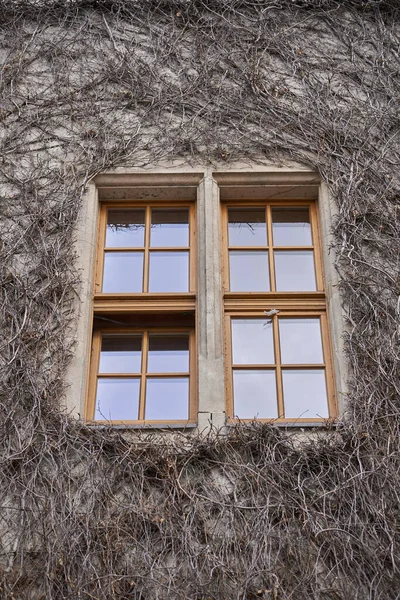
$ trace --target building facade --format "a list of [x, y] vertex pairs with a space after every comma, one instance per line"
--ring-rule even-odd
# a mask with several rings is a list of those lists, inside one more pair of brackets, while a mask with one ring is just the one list
[[23, 0], [0, 4], [1, 32], [0, 182], [1, 216], [2, 326], [0, 590], [4, 599], [252, 599], [394, 599], [399, 597], [398, 518], [399, 345], [399, 137], [398, 126], [400, 13], [396, 2], [379, 0], [180, 1], [38, 2]]

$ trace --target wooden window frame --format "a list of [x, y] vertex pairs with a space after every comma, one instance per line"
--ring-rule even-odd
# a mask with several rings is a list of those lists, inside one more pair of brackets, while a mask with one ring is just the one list
[[[101, 201], [98, 221], [92, 314], [93, 330], [92, 342], [84, 416], [86, 422], [95, 425], [177, 426], [182, 427], [196, 424], [198, 405], [196, 384], [197, 380], [197, 334], [196, 330], [197, 240], [195, 208], [195, 201], [186, 199], [179, 200], [143, 200]], [[102, 334], [143, 334], [143, 339], [147, 340], [150, 333], [162, 334], [189, 333], [189, 393], [188, 420], [144, 420], [145, 393], [143, 383], [148, 375], [143, 372], [145, 361], [142, 362], [139, 420], [94, 420], [96, 395]], [[189, 254], [189, 292], [111, 292], [101, 292], [102, 284], [105, 252], [131, 251], [130, 247], [106, 249], [105, 242], [108, 209], [145, 209], [145, 235], [144, 246], [143, 287], [147, 289], [149, 277], [149, 257], [151, 251], [175, 251], [182, 248], [169, 247], [150, 249], [150, 213], [153, 208], [169, 209], [174, 208], [189, 209], [189, 246], [184, 248]], [[126, 377], [130, 375], [117, 373], [114, 377]], [[165, 373], [164, 377], [174, 377], [175, 373]], [[188, 315], [194, 326], [187, 326]], [[121, 322], [122, 327], [111, 326], [116, 322]], [[145, 341], [142, 353], [148, 353]], [[148, 325], [157, 318], [157, 325]], [[139, 247], [134, 251], [142, 251]]]
[[[338, 409], [333, 365], [332, 344], [330, 333], [327, 303], [324, 282], [324, 273], [321, 249], [320, 228], [316, 200], [290, 199], [281, 200], [225, 199], [221, 203], [222, 276], [225, 331], [224, 353], [225, 357], [225, 379], [227, 414], [230, 422], [251, 421], [255, 419], [238, 419], [234, 415], [232, 343], [231, 336], [231, 318], [266, 318], [265, 311], [276, 309], [280, 313], [272, 316], [275, 363], [267, 366], [276, 370], [276, 377], [278, 412], [278, 418], [274, 419], [261, 418], [256, 420], [262, 422], [271, 422], [279, 424], [307, 423], [314, 424], [324, 423], [337, 417]], [[324, 364], [316, 365], [285, 365], [284, 369], [310, 369], [324, 368], [325, 372], [329, 418], [285, 418], [281, 416], [284, 412], [282, 370], [278, 324], [278, 318], [301, 318], [314, 317], [320, 319]], [[270, 275], [271, 292], [230, 292], [229, 286], [228, 208], [266, 208], [267, 246], [238, 246], [234, 249], [268, 250], [268, 259]], [[276, 292], [274, 249], [281, 250], [313, 250], [316, 285], [316, 291], [304, 292]], [[312, 238], [312, 246], [273, 246], [271, 209], [275, 207], [280, 208], [309, 207]], [[263, 365], [254, 365], [255, 368], [263, 368]]]
[[[160, 377], [169, 378], [189, 376], [189, 390], [188, 419], [182, 420], [171, 420], [171, 423], [184, 427], [189, 424], [195, 424], [197, 413], [196, 382], [196, 338], [194, 329], [185, 327], [148, 327], [144, 328], [138, 327], [128, 327], [124, 328], [109, 328], [102, 330], [95, 330], [93, 334], [92, 352], [91, 356], [88, 399], [86, 405], [85, 421], [100, 425], [109, 424], [140, 425], [157, 425], [169, 423], [165, 420], [145, 420], [145, 384], [148, 378], [155, 378]], [[97, 385], [98, 377], [105, 378], [126, 378], [133, 377], [140, 380], [139, 413], [139, 418], [130, 420], [94, 420]], [[120, 373], [99, 373], [99, 367], [102, 335], [133, 335], [142, 334], [141, 367], [140, 374]], [[148, 351], [148, 338], [150, 334], [163, 335], [189, 334], [189, 369], [188, 373], [169, 372], [165, 373], [147, 373]]]
[[[94, 308], [106, 312], [112, 312], [121, 310], [132, 311], [138, 310], [162, 312], [172, 308], [194, 310], [196, 297], [197, 253], [195, 215], [195, 207], [193, 202], [183, 201], [178, 202], [168, 201], [128, 201], [124, 202], [102, 202], [100, 209], [96, 256], [95, 279]], [[188, 208], [189, 212], [189, 292], [167, 292], [163, 293], [153, 292], [139, 292], [129, 293], [121, 292], [105, 293], [101, 291], [104, 264], [105, 248], [105, 235], [108, 209], [120, 209], [146, 209], [146, 226], [144, 252], [144, 286], [148, 280], [148, 259], [150, 251], [149, 240], [148, 213], [153, 208]], [[162, 249], [157, 247], [156, 252], [164, 250], [173, 251], [172, 247]], [[128, 248], [112, 248], [113, 252], [120, 250], [131, 250]]]

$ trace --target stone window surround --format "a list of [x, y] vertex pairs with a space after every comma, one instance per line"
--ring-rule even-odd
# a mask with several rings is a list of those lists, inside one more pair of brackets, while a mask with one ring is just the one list
[[[75, 245], [81, 281], [77, 303], [75, 352], [66, 374], [68, 387], [66, 395], [66, 409], [73, 417], [82, 418], [87, 390], [92, 328], [92, 302], [97, 233], [100, 202], [135, 198], [172, 200], [179, 199], [195, 200], [198, 238], [198, 286], [196, 323], [198, 344], [198, 429], [205, 432], [212, 426], [218, 428], [225, 426], [225, 392], [224, 369], [223, 307], [221, 271], [220, 200], [226, 198], [250, 198], [313, 199], [317, 201], [320, 226], [328, 315], [331, 334], [335, 376], [338, 399], [339, 415], [343, 414], [345, 407], [347, 368], [345, 361], [343, 344], [344, 322], [338, 286], [339, 281], [330, 250], [332, 243], [331, 225], [337, 210], [326, 186], [314, 171], [298, 165], [279, 167], [272, 165], [238, 165], [215, 167], [189, 167], [183, 164], [145, 169], [118, 169], [98, 175], [92, 179], [84, 196], [75, 237]], [[296, 423], [279, 425], [285, 427], [296, 427]], [[309, 423], [313, 427], [323, 424]], [[307, 423], [302, 422], [301, 427], [307, 427]]]

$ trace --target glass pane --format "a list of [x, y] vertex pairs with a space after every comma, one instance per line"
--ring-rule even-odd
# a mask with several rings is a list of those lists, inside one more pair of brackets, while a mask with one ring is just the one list
[[276, 391], [275, 370], [238, 370], [233, 372], [234, 402], [234, 416], [242, 419], [265, 418], [278, 418]]
[[263, 319], [232, 319], [232, 338], [233, 364], [274, 364], [273, 330], [272, 329], [272, 320], [267, 318]]
[[285, 418], [328, 418], [328, 409], [325, 376], [325, 371], [321, 369], [315, 370], [282, 370], [285, 414]]
[[170, 252], [154, 252], [150, 253], [150, 264], [149, 287], [150, 292], [188, 292], [189, 264], [189, 252]]
[[270, 291], [269, 278], [268, 251], [230, 251], [229, 255], [230, 263], [230, 291]]
[[182, 246], [189, 247], [189, 211], [180, 209], [156, 209], [152, 211], [151, 218], [150, 247], [177, 247]]
[[316, 286], [313, 251], [274, 251], [276, 278], [276, 285], [277, 291], [316, 291]]
[[267, 245], [267, 236], [265, 212], [265, 208], [251, 208], [247, 209], [241, 208], [228, 210], [228, 224], [229, 246], [263, 246]]
[[273, 244], [277, 246], [293, 246], [312, 245], [312, 237], [310, 220], [308, 207], [306, 208], [272, 208], [273, 236]]
[[189, 378], [147, 378], [145, 420], [187, 420], [189, 417], [188, 409], [189, 405]]
[[142, 339], [140, 335], [134, 336], [110, 336], [106, 335], [102, 337], [99, 369], [99, 373], [140, 373], [141, 369], [141, 345]]
[[106, 253], [104, 259], [104, 271], [102, 292], [125, 292], [129, 293], [138, 292], [142, 292], [143, 264], [143, 252], [114, 252], [110, 253]]
[[183, 373], [189, 371], [189, 338], [187, 335], [175, 336], [149, 335], [149, 342], [148, 364], [147, 371], [150, 373], [156, 373], [179, 372]]
[[320, 318], [299, 318], [297, 319], [279, 319], [281, 358], [282, 364], [320, 364], [324, 362], [322, 348]]
[[102, 379], [98, 379], [95, 413], [95, 420], [137, 420], [138, 418], [140, 379], [128, 378], [124, 379], [112, 378]]
[[106, 247], [144, 247], [144, 242], [145, 218], [145, 213], [144, 209], [113, 209], [108, 211], [106, 234]]

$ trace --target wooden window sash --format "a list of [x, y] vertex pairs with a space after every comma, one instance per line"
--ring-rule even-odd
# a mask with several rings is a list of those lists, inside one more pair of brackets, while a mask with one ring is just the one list
[[[139, 297], [143, 294], [149, 294], [153, 297], [160, 297], [163, 293], [148, 291], [149, 283], [149, 273], [150, 253], [187, 251], [189, 256], [188, 265], [189, 272], [188, 276], [189, 288], [187, 292], [178, 292], [176, 295], [196, 293], [197, 274], [196, 269], [197, 262], [195, 216], [195, 207], [193, 202], [184, 201], [172, 202], [155, 201], [146, 203], [142, 202], [105, 202], [101, 204], [97, 240], [95, 276], [95, 285], [94, 289], [95, 295], [101, 297], [109, 292], [102, 292], [102, 288], [104, 268], [104, 262], [106, 253], [130, 252], [135, 253], [143, 253], [142, 291], [130, 293], [124, 292], [113, 292], [112, 295], [128, 295], [132, 297]], [[114, 247], [106, 248], [105, 244], [108, 209], [145, 209], [145, 228], [144, 243], [142, 247]], [[151, 213], [152, 208], [179, 208], [188, 210], [189, 238], [189, 246], [150, 247]], [[176, 292], [165, 292], [172, 294]]]
[[[145, 329], [136, 327], [118, 328], [94, 331], [93, 336], [88, 399], [86, 406], [85, 421], [98, 425], [107, 424], [188, 424], [196, 423], [197, 409], [196, 384], [196, 356], [195, 333], [194, 329], [185, 327], [158, 327]], [[127, 420], [94, 420], [97, 388], [97, 381], [101, 378], [105, 379], [110, 378], [122, 379], [131, 378], [140, 379], [139, 403], [138, 418]], [[145, 419], [146, 387], [146, 380], [158, 378], [168, 379], [173, 378], [189, 378], [188, 419], [180, 420], [173, 419], [153, 420]], [[98, 373], [99, 369], [102, 335], [131, 335], [134, 334], [142, 334], [141, 361], [140, 372], [132, 373]], [[149, 335], [164, 335], [174, 335], [187, 334], [189, 339], [189, 370], [185, 372], [147, 373], [149, 344]]]
[[[185, 312], [195, 314], [196, 304], [197, 270], [196, 219], [195, 202], [185, 199], [174, 201], [165, 200], [147, 201], [139, 200], [101, 202], [98, 224], [94, 281], [93, 315], [126, 315], [140, 313], [150, 319], [152, 314], [165, 315], [166, 325], [159, 324], [155, 327], [136, 327], [128, 324], [118, 328], [94, 329], [93, 334], [91, 356], [88, 372], [88, 389], [84, 414], [85, 421], [93, 424], [152, 425], [172, 425], [183, 426], [196, 423], [198, 406], [197, 394], [196, 353], [196, 333], [194, 327], [167, 326], [170, 314], [178, 315], [172, 320], [179, 320], [179, 313]], [[145, 420], [145, 380], [158, 377], [169, 378], [186, 376], [189, 380], [188, 419], [180, 420]], [[140, 378], [138, 419], [115, 421], [94, 420], [97, 385], [98, 379], [107, 377], [128, 378]], [[142, 361], [140, 374], [98, 374], [101, 346], [102, 333], [107, 334], [119, 334], [142, 333]], [[189, 371], [185, 373], [147, 373], [148, 347], [148, 337], [150, 333], [185, 333], [189, 334]], [[105, 254], [122, 251], [135, 252], [143, 252], [142, 292], [131, 293], [127, 292], [102, 292], [102, 288]], [[150, 253], [182, 251], [188, 252], [188, 292], [149, 292]], [[143, 248], [115, 247], [105, 248], [106, 235], [107, 216], [110, 209], [143, 209], [145, 213], [145, 227]], [[150, 247], [151, 219], [151, 211], [158, 208], [165, 209], [174, 208], [188, 210], [189, 238], [187, 246]]]
[[[233, 369], [275, 369], [276, 376], [278, 415], [284, 414], [282, 369], [324, 369], [325, 377], [329, 418], [334, 418], [338, 413], [334, 379], [332, 349], [327, 318], [326, 296], [325, 295], [320, 233], [316, 202], [309, 200], [264, 201], [239, 199], [240, 200], [226, 200], [222, 203], [221, 234], [223, 251], [222, 262], [222, 274], [225, 322], [225, 366], [227, 409], [228, 418], [235, 421], [233, 395]], [[270, 310], [274, 308], [279, 310], [279, 317], [319, 317], [321, 327], [321, 339], [324, 362], [319, 364], [308, 364], [286, 365], [281, 362], [278, 320], [278, 315], [272, 316], [275, 363], [268, 365], [233, 365], [232, 352], [231, 318], [255, 318], [265, 317], [264, 310]], [[270, 292], [231, 292], [229, 282], [229, 253], [230, 249], [241, 250], [268, 250], [268, 262], [270, 274]], [[313, 251], [316, 286], [316, 290], [309, 292], [276, 292], [276, 284], [274, 250], [284, 251], [303, 250]], [[266, 213], [267, 245], [263, 246], [228, 246], [228, 208], [253, 208], [265, 207]], [[273, 245], [272, 212], [273, 207], [285, 208], [308, 207], [311, 227], [312, 245], [306, 246], [277, 246]], [[260, 421], [284, 423], [314, 423], [327, 422], [326, 418], [286, 418], [278, 416], [278, 419], [256, 419]], [[252, 419], [240, 419], [251, 421]]]

